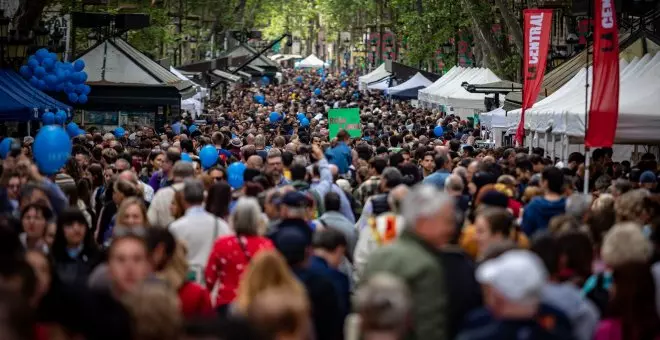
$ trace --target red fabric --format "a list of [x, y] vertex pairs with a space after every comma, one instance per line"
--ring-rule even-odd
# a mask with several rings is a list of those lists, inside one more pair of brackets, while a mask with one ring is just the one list
[[212, 305], [209, 292], [202, 286], [194, 282], [187, 282], [178, 290], [179, 299], [181, 303], [181, 312], [185, 318], [190, 318], [204, 316], [213, 316], [215, 312]]
[[518, 217], [520, 216], [520, 211], [522, 207], [522, 203], [519, 202], [514, 199], [510, 198], [509, 197], [508, 204], [508, 208], [511, 209], [513, 216], [517, 218]]
[[46, 340], [50, 339], [49, 328], [46, 324], [37, 323], [34, 327], [34, 340]]
[[618, 30], [616, 20], [616, 13], [613, 0], [595, 0], [595, 16], [593, 60], [593, 79], [591, 103], [589, 112], [588, 125], [585, 138], [585, 146], [590, 147], [612, 147], [615, 138], [619, 107], [619, 59]]
[[552, 18], [552, 10], [530, 9], [523, 10], [524, 22], [524, 74], [522, 110], [519, 124], [517, 128], [516, 136], [516, 140], [519, 145], [522, 145], [524, 137], [524, 120], [525, 110], [531, 107], [535, 102], [541, 88], [546, 66]]
[[205, 271], [206, 287], [211, 292], [216, 283], [220, 284], [216, 300], [216, 307], [231, 303], [236, 296], [236, 292], [238, 288], [241, 276], [249, 264], [248, 254], [251, 259], [261, 250], [274, 248], [272, 242], [267, 238], [259, 236], [240, 236], [245, 249], [245, 253], [239, 244], [237, 236], [233, 235], [229, 235], [220, 238], [216, 241], [210, 255]]

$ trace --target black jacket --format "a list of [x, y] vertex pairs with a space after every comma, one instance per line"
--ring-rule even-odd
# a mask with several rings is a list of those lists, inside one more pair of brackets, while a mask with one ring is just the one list
[[343, 338], [343, 326], [344, 316], [340, 304], [340, 298], [331, 279], [318, 270], [311, 268], [298, 268], [293, 271], [306, 288], [312, 310], [312, 320], [314, 324], [315, 336], [315, 340], [337, 340]]
[[59, 279], [62, 283], [67, 285], [82, 286], [86, 285], [89, 276], [97, 265], [101, 262], [102, 258], [100, 250], [95, 249], [83, 249], [74, 259], [67, 254], [53, 254], [55, 259], [55, 270]]
[[481, 288], [475, 277], [475, 265], [471, 259], [457, 246], [450, 246], [440, 252], [441, 260], [445, 269], [446, 280], [448, 290], [449, 304], [447, 320], [449, 337], [451, 340], [456, 336], [468, 314], [473, 310], [482, 306], [482, 299]]

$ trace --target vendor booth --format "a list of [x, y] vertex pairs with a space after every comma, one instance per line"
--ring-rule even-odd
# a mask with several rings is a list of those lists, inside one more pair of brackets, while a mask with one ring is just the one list
[[328, 63], [324, 62], [313, 54], [312, 54], [307, 57], [299, 62], [295, 63], [295, 67], [300, 68], [315, 68], [313, 69], [321, 68], [325, 68], [330, 67]]
[[377, 68], [371, 72], [365, 75], [358, 78], [358, 86], [360, 90], [366, 90], [370, 84], [380, 83], [391, 77], [391, 73], [387, 71], [384, 63]]
[[86, 126], [96, 126], [100, 128], [109, 129], [119, 126], [152, 126], [159, 130], [167, 122], [181, 114], [181, 101], [194, 97], [198, 92], [192, 81], [181, 79], [164, 67], [143, 54], [121, 38], [115, 37], [104, 40], [76, 58], [85, 62], [88, 78], [87, 83], [92, 89], [87, 103], [76, 107], [83, 110], [75, 113], [74, 119], [77, 123]]
[[385, 93], [393, 98], [402, 99], [418, 99], [418, 91], [429, 86], [433, 83], [420, 73], [416, 73], [414, 76], [405, 82], [399, 85], [386, 89]]

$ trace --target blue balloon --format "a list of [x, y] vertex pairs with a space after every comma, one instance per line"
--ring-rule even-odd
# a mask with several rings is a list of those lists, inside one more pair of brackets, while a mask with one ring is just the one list
[[298, 76], [296, 79], [298, 83], [302, 83], [303, 82], [303, 78], [302, 76]]
[[46, 74], [47, 73], [44, 67], [40, 66], [37, 66], [34, 70], [34, 74], [36, 77], [40, 79], [44, 77]]
[[47, 85], [53, 85], [53, 86], [57, 84], [57, 76], [56, 76], [52, 74], [48, 74], [44, 79]]
[[241, 162], [233, 162], [227, 169], [227, 180], [229, 185], [234, 189], [238, 189], [242, 187], [244, 183], [244, 179], [243, 176], [246, 169], [246, 165]]
[[80, 60], [76, 60], [73, 65], [73, 69], [78, 72], [83, 70], [85, 67], [85, 63], [83, 60], [79, 59]]
[[13, 140], [12, 138], [6, 137], [0, 143], [0, 158], [5, 159], [9, 153], [10, 151]]
[[81, 83], [85, 83], [87, 81], [88, 77], [88, 76], [86, 72], [81, 72], [81, 75], [78, 77], [80, 77], [80, 81]]
[[32, 76], [29, 81], [29, 82], [33, 87], [38, 88], [39, 84], [39, 79], [34, 76]]
[[297, 114], [297, 118], [299, 121], [303, 119], [304, 117], [305, 119], [305, 114], [301, 112], [300, 112], [298, 113]]
[[58, 57], [56, 53], [52, 52], [50, 52], [48, 56], [48, 57], [52, 59], [56, 62], [58, 61]]
[[87, 95], [91, 92], [91, 87], [89, 85], [85, 84], [83, 86], [83, 90], [82, 94]]
[[24, 65], [20, 67], [19, 72], [23, 78], [28, 79], [30, 79], [32, 76], [32, 71], [29, 66], [25, 65]]
[[66, 82], [64, 85], [64, 90], [66, 94], [71, 93], [75, 91], [75, 85], [74, 85], [70, 82]]
[[70, 102], [75, 103], [78, 101], [78, 95], [76, 93], [72, 92], [70, 93], [68, 93], [68, 98]]
[[66, 121], [67, 117], [67, 115], [65, 111], [59, 110], [55, 115], [55, 124], [61, 125], [62, 124]]
[[55, 62], [55, 60], [54, 60], [49, 57], [42, 59], [42, 65], [45, 69], [49, 70], [54, 68]]
[[317, 96], [321, 95], [321, 90], [318, 88], [317, 87], [314, 91], [314, 94]]
[[261, 79], [262, 84], [264, 85], [268, 85], [270, 83], [270, 79], [266, 76], [263, 76]]
[[78, 97], [78, 103], [83, 104], [85, 104], [88, 100], [88, 96], [84, 94], [80, 94]]
[[116, 129], [115, 127], [114, 133], [115, 137], [119, 138], [123, 137], [126, 133], [125, 129], [121, 127], [117, 127]]
[[198, 130], [198, 127], [196, 125], [192, 124], [188, 129], [189, 133], [192, 133]]
[[45, 174], [50, 175], [58, 172], [66, 163], [71, 155], [72, 145], [69, 135], [60, 127], [56, 125], [49, 125], [41, 128], [35, 139], [33, 147], [33, 152], [35, 161], [40, 171]]
[[27, 66], [33, 70], [40, 65], [40, 64], [36, 57], [32, 56], [28, 59], [28, 61]]
[[69, 135], [72, 138], [76, 136], [79, 129], [78, 125], [74, 122], [71, 122], [66, 125], [66, 131]]
[[341, 87], [345, 87], [343, 88], [347, 87], [348, 84], [345, 80], [341, 82]]
[[279, 113], [275, 112], [271, 112], [269, 116], [269, 121], [272, 123], [274, 123], [280, 120], [281, 117]]
[[206, 145], [200, 150], [199, 155], [200, 160], [204, 169], [207, 169], [215, 165], [216, 165], [218, 157], [218, 152], [214, 146], [210, 145]]
[[85, 135], [86, 133], [86, 131], [82, 129], [79, 128], [77, 132], [76, 136]]
[[86, 85], [83, 84], [79, 84], [75, 86], [75, 92], [79, 94], [83, 94], [84, 90], [84, 86]]
[[40, 61], [43, 61], [44, 59], [49, 57], [49, 53], [47, 49], [43, 48], [41, 48], [35, 52], [35, 54], [36, 58]]
[[309, 125], [309, 121], [306, 117], [300, 120], [300, 125], [304, 127], [310, 126]]
[[45, 112], [42, 116], [42, 123], [45, 125], [50, 125], [55, 123], [55, 114], [51, 112]]
[[43, 90], [45, 90], [47, 86], [45, 80], [41, 79], [39, 80], [38, 81], [38, 89]]
[[181, 156], [181, 161], [186, 162], [192, 162], [192, 160], [191, 156], [187, 153], [182, 153]]
[[443, 135], [443, 133], [444, 131], [442, 126], [436, 126], [433, 131], [435, 136], [438, 137], [444, 136]]
[[344, 71], [342, 71], [340, 75], [342, 77], [346, 77], [346, 72]]

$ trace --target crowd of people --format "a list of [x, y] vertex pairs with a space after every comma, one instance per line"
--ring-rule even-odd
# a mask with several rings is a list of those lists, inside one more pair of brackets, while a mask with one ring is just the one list
[[[591, 193], [584, 196], [585, 155], [573, 153], [562, 163], [539, 148], [488, 148], [479, 142], [483, 133], [476, 122], [438, 111], [412, 107], [409, 103], [392, 101], [378, 93], [359, 91], [351, 71], [333, 73], [287, 70], [282, 84], [239, 84], [224, 97], [207, 103], [205, 124], [181, 116], [159, 132], [148, 126], [128, 128], [123, 136], [86, 126], [87, 134], [73, 138], [72, 156], [57, 174], [42, 175], [32, 158], [32, 137], [17, 138], [0, 165], [0, 332], [2, 339], [125, 339], [148, 340], [208, 339], [276, 339], [280, 340], [397, 339], [442, 340], [510, 339], [641, 340], [660, 339], [660, 198], [657, 185], [658, 164], [653, 154], [644, 154], [638, 162], [612, 160], [611, 148], [593, 150], [588, 184]], [[329, 108], [359, 107], [363, 137], [353, 139], [345, 129], [329, 137]], [[215, 147], [219, 156], [212, 166], [204, 167], [198, 151], [209, 144]], [[230, 167], [239, 161], [246, 167], [238, 181]], [[443, 126], [442, 136], [435, 136], [434, 127]], [[283, 118], [271, 120], [273, 111]]]

